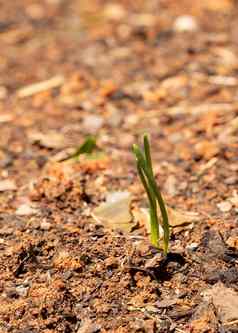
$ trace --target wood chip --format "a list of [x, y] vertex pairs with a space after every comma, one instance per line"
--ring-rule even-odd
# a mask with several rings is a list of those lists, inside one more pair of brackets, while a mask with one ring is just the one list
[[55, 88], [60, 87], [64, 82], [64, 77], [60, 75], [58, 75], [48, 80], [32, 84], [24, 87], [18, 90], [17, 95], [20, 98], [24, 98], [29, 97], [36, 94]]

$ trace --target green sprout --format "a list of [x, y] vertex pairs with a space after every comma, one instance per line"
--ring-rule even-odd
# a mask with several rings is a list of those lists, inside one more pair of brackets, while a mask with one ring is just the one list
[[81, 155], [89, 155], [93, 153], [97, 148], [96, 141], [95, 137], [91, 136], [88, 136], [82, 144], [71, 154], [66, 158], [61, 160], [62, 161], [73, 160], [71, 159], [78, 160], [80, 156]]
[[96, 147], [96, 141], [95, 137], [91, 136], [88, 136], [83, 143], [71, 156], [71, 158], [78, 158], [80, 155], [85, 154], [91, 154]]
[[164, 252], [167, 256], [170, 235], [168, 215], [164, 201], [159, 188], [156, 182], [153, 171], [152, 162], [150, 151], [150, 145], [148, 135], [145, 134], [143, 138], [144, 144], [144, 148], [142, 151], [135, 143], [133, 146], [133, 151], [136, 157], [137, 163], [137, 168], [140, 179], [146, 191], [149, 202], [150, 221], [151, 227], [151, 244], [157, 248], [159, 248], [159, 220], [157, 212], [157, 205], [159, 205], [160, 210], [162, 218], [162, 226], [164, 231], [164, 235], [163, 239], [164, 243]]

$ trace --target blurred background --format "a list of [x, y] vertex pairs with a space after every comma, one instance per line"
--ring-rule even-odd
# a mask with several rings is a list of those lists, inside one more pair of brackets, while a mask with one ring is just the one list
[[[77, 145], [88, 134], [97, 135], [99, 144], [113, 149], [118, 158], [124, 157], [130, 164], [132, 159], [130, 151], [132, 143], [146, 130], [151, 134], [153, 142], [161, 144], [155, 159], [179, 163], [190, 160], [197, 162], [203, 157], [208, 160], [220, 153], [225, 154], [225, 158], [231, 158], [237, 143], [236, 135], [237, 95], [238, 46], [237, 21], [237, 1], [227, 0], [182, 1], [162, 0], [115, 1], [85, 0], [16, 0], [0, 2], [0, 132], [3, 166], [8, 163], [9, 155], [14, 156], [13, 163], [18, 170], [24, 164], [27, 173], [27, 164], [32, 169], [32, 159], [38, 158], [40, 166], [51, 155], [63, 149]], [[227, 142], [233, 143], [228, 150]]]

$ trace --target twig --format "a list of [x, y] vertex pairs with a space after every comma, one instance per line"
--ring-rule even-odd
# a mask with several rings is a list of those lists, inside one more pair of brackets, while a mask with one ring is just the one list
[[25, 98], [41, 92], [43, 92], [51, 89], [56, 88], [60, 86], [64, 83], [64, 78], [62, 75], [58, 75], [48, 80], [32, 84], [24, 87], [18, 90], [17, 94], [18, 98]]

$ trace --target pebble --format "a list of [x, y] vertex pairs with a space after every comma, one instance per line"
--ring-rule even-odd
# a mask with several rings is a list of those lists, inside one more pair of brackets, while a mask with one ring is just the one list
[[89, 115], [84, 118], [82, 126], [88, 133], [95, 134], [101, 129], [104, 123], [104, 121], [102, 117], [97, 115]]
[[26, 297], [28, 292], [29, 287], [27, 286], [28, 287], [21, 285], [16, 287], [16, 291], [19, 296]]
[[195, 242], [192, 243], [187, 245], [186, 248], [186, 249], [190, 251], [194, 251], [198, 248], [199, 244]]
[[217, 206], [221, 212], [229, 212], [232, 208], [232, 204], [228, 201], [223, 201], [219, 203], [218, 202]]
[[173, 30], [177, 32], [195, 32], [199, 30], [199, 26], [197, 21], [195, 17], [188, 15], [184, 15], [176, 18], [173, 25]]
[[237, 184], [238, 180], [238, 178], [235, 176], [231, 176], [229, 177], [224, 179], [225, 184], [229, 185], [233, 185]]
[[43, 230], [49, 230], [51, 228], [51, 224], [48, 222], [44, 221], [40, 224], [40, 228]]
[[23, 204], [19, 206], [16, 211], [16, 215], [21, 216], [25, 216], [34, 215], [38, 213], [38, 210], [32, 207], [28, 204]]

